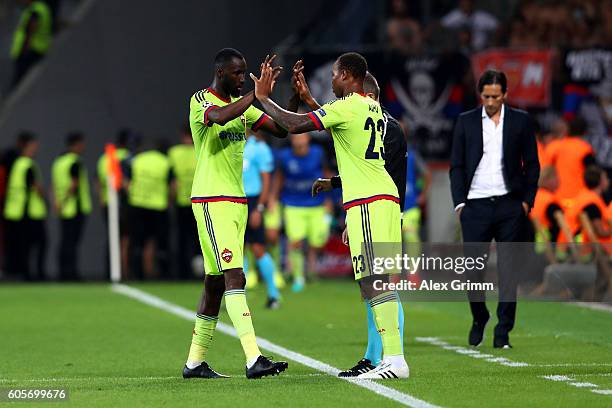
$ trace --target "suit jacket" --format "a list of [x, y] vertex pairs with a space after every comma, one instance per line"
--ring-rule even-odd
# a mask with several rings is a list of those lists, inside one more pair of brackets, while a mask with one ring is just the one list
[[[510, 193], [525, 202], [532, 208], [538, 185], [540, 168], [538, 159], [536, 141], [531, 120], [526, 112], [505, 105], [502, 146], [503, 150], [503, 176], [506, 186]], [[467, 202], [467, 198], [474, 175], [483, 153], [482, 105], [479, 107], [461, 114], [455, 126], [451, 154], [450, 176], [452, 197], [455, 206]]]

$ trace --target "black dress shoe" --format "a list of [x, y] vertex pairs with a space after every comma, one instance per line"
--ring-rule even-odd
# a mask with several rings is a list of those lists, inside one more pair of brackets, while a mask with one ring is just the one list
[[481, 322], [474, 321], [470, 330], [469, 335], [468, 341], [470, 346], [474, 346], [475, 347], [479, 346], [482, 342], [484, 337], [484, 331], [487, 323], [489, 319]]
[[495, 337], [493, 342], [493, 346], [494, 348], [503, 349], [511, 349], [512, 347], [507, 336], [503, 337]]

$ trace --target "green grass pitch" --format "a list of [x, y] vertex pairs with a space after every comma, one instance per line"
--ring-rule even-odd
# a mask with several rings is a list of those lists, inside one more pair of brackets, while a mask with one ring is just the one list
[[[69, 401], [43, 404], [47, 406], [110, 407], [151, 407], [222, 406], [245, 407], [386, 407], [400, 404], [366, 389], [291, 361], [288, 371], [278, 377], [247, 381], [244, 375], [244, 358], [238, 339], [217, 332], [208, 360], [213, 369], [233, 377], [226, 380], [183, 380], [180, 376], [191, 338], [192, 322], [114, 292], [108, 284], [38, 285], [6, 284], [0, 287], [0, 388], [64, 388], [69, 390]], [[491, 345], [493, 324], [488, 324], [485, 342], [478, 350], [480, 355], [465, 353], [470, 317], [467, 303], [420, 303], [405, 303], [405, 349], [412, 376], [407, 380], [382, 381], [384, 385], [434, 405], [446, 407], [494, 406], [499, 407], [611, 407], [612, 391], [612, 313], [586, 309], [571, 304], [519, 302], [516, 327], [511, 336], [514, 350], [494, 350]], [[271, 312], [264, 308], [265, 294], [262, 287], [248, 292], [248, 296], [257, 335], [283, 347], [338, 368], [348, 368], [362, 356], [366, 340], [365, 311], [354, 283], [347, 281], [321, 281], [309, 286], [300, 294], [285, 293], [281, 309]], [[132, 286], [191, 310], [195, 308], [201, 289], [198, 283], [151, 283]], [[519, 362], [526, 366], [506, 366], [502, 361]], [[26, 402], [12, 405], [21, 407], [41, 405]], [[219, 321], [232, 323], [223, 312]], [[544, 376], [563, 376], [554, 381]]]

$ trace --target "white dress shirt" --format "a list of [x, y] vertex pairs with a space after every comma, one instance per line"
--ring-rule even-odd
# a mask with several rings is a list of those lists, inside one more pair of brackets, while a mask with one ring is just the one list
[[484, 107], [482, 108], [483, 150], [483, 155], [475, 171], [467, 198], [474, 199], [505, 195], [509, 192], [505, 184], [503, 173], [503, 136], [504, 114], [504, 105], [502, 105], [500, 116], [499, 123], [496, 127], [495, 123], [487, 114]]
[[[482, 123], [483, 155], [476, 169], [468, 194], [467, 199], [478, 199], [504, 195], [509, 193], [504, 181], [503, 172], [503, 135], [504, 113], [504, 105], [502, 105], [499, 123], [496, 127], [495, 123], [487, 114], [484, 107], [482, 109]], [[463, 207], [466, 203], [461, 203], [454, 208], [457, 210]]]

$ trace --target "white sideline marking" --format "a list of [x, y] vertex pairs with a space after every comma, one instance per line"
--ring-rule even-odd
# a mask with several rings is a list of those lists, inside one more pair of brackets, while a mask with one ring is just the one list
[[586, 382], [571, 382], [568, 384], [579, 388], [594, 388], [599, 386], [597, 385], [592, 383]]
[[612, 389], [601, 390], [594, 389], [590, 391], [597, 394], [606, 395], [612, 395]]
[[467, 356], [472, 358], [481, 359], [488, 362], [497, 363], [505, 366], [514, 367], [525, 367], [530, 365], [523, 362], [518, 362], [510, 360], [504, 357], [497, 357], [489, 354], [485, 354], [473, 349], [459, 346], [454, 346], [436, 337], [417, 337], [415, 340], [419, 342], [426, 343], [438, 346], [446, 350]]
[[573, 302], [575, 305], [586, 308], [594, 310], [609, 312], [612, 312], [612, 305], [604, 304], [606, 303], [583, 302]]
[[582, 382], [576, 381], [571, 377], [580, 376], [608, 376], [612, 374], [607, 373], [602, 374], [571, 374], [570, 376], [560, 375], [552, 375], [542, 376], [542, 378], [554, 381], [562, 382], [575, 387], [580, 388], [585, 388], [590, 389], [591, 392], [602, 395], [612, 395], [612, 390], [610, 389], [603, 390], [597, 388], [600, 387], [596, 384], [588, 382]]
[[[370, 380], [363, 380], [337, 377], [339, 369], [327, 364], [304, 355], [275, 344], [263, 338], [257, 337], [257, 343], [262, 348], [316, 370], [337, 378], [367, 389], [381, 396], [411, 407], [418, 408], [437, 408], [437, 406], [416, 398], [410, 395]], [[194, 321], [195, 313], [187, 309], [164, 300], [141, 290], [121, 284], [113, 284], [111, 289], [115, 292], [183, 318], [190, 321]], [[233, 337], [238, 338], [233, 327], [222, 322], [218, 322], [216, 330]]]
[[547, 375], [549, 376], [545, 376], [541, 377], [543, 378], [554, 381], [564, 382], [568, 381], [572, 381], [573, 380], [569, 377], [564, 375]]
[[[531, 367], [558, 366], [556, 365], [533, 365], [522, 362], [515, 362], [503, 357], [497, 357], [490, 355], [481, 353], [473, 349], [458, 346], [454, 346], [436, 337], [417, 337], [415, 341], [435, 345], [449, 351], [453, 351], [456, 353], [494, 363], [498, 363], [505, 366], [514, 367]], [[564, 375], [548, 375], [540, 377], [545, 379], [557, 382], [562, 382], [578, 388], [590, 388], [592, 392], [605, 395], [612, 395], [612, 390], [596, 390], [591, 388], [598, 388], [598, 385], [593, 383], [576, 381], [572, 377]]]

